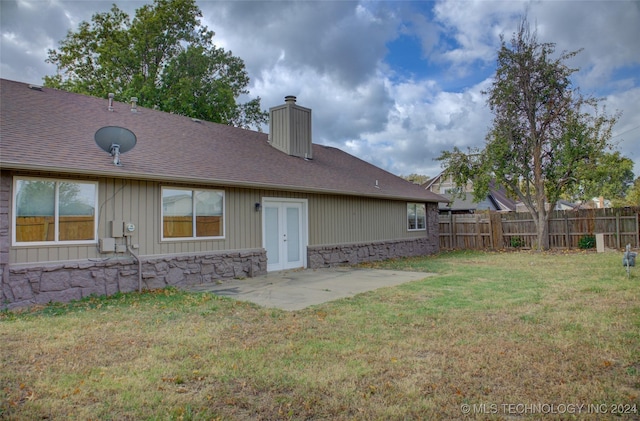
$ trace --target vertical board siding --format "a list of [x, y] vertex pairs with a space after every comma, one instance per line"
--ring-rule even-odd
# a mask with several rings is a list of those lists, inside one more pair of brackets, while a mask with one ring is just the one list
[[427, 231], [407, 231], [407, 202], [343, 196], [319, 195], [309, 196], [309, 245], [322, 245], [380, 241], [423, 237], [427, 236]]
[[257, 248], [261, 247], [261, 212], [255, 212], [255, 204], [262, 201], [258, 192], [254, 190], [241, 189], [235, 188], [225, 189], [226, 212], [226, 248], [231, 249], [236, 249]]
[[311, 135], [312, 131], [311, 126], [311, 112], [310, 110], [292, 107], [291, 113], [292, 113], [291, 117], [293, 120], [288, 124], [291, 124], [293, 133], [290, 133], [290, 137], [289, 141], [291, 142], [292, 153], [297, 156], [303, 156], [306, 154], [310, 157], [312, 152], [311, 149]]
[[[103, 178], [98, 178], [97, 238], [111, 238], [110, 221], [135, 223], [136, 229], [131, 238], [131, 244], [140, 246], [134, 253], [144, 257], [160, 255], [262, 248], [262, 211], [255, 211], [255, 203], [262, 203], [264, 197], [308, 199], [309, 245], [324, 245], [379, 241], [426, 237], [427, 231], [408, 232], [406, 223], [406, 201], [386, 200], [345, 196], [269, 190], [181, 184], [179, 187], [217, 189], [225, 191], [225, 237], [220, 239], [194, 240], [161, 240], [161, 186], [178, 185], [152, 181]], [[30, 263], [88, 259], [107, 259], [126, 255], [122, 253], [98, 253], [97, 243], [76, 245], [12, 246], [9, 253], [9, 263]], [[116, 238], [116, 244], [125, 245], [126, 238]], [[87, 177], [69, 177], [73, 179], [90, 179]]]
[[290, 138], [289, 127], [287, 123], [288, 121], [286, 111], [283, 107], [278, 109], [273, 109], [270, 114], [270, 140], [274, 146], [281, 150], [285, 150], [288, 154], [289, 150], [286, 147]]
[[[273, 191], [191, 185], [185, 186], [192, 188], [220, 189], [225, 191], [225, 237], [221, 239], [195, 240], [169, 240], [161, 241], [161, 187], [168, 184], [157, 182], [99, 178], [97, 215], [98, 221], [98, 238], [111, 237], [111, 220], [116, 223], [131, 222], [137, 226], [130, 243], [140, 246], [135, 252], [142, 256], [191, 253], [211, 251], [237, 250], [261, 247], [261, 212], [255, 212], [255, 203], [260, 203], [263, 197], [307, 197], [302, 194], [288, 192], [284, 193]], [[29, 263], [87, 259], [111, 258], [124, 255], [113, 253], [99, 253], [95, 243], [85, 245], [48, 245], [12, 247], [9, 254], [9, 263]], [[116, 244], [125, 244], [125, 238], [116, 238]]]
[[270, 108], [270, 140], [273, 146], [287, 154], [302, 157], [312, 157], [311, 137], [312, 129], [311, 110], [292, 104], [287, 104], [281, 106]]

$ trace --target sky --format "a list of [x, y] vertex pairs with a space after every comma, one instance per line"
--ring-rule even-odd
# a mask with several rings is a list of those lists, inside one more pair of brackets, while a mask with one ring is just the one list
[[[580, 70], [572, 78], [583, 94], [602, 98], [608, 113], [622, 112], [611, 139], [617, 150], [634, 161], [634, 174], [640, 174], [640, 1], [593, 0], [513, 1], [504, 0], [448, 1], [224, 1], [202, 0], [196, 2], [202, 11], [201, 23], [216, 32], [215, 43], [244, 61], [250, 78], [249, 98], [260, 97], [263, 109], [282, 104], [286, 95], [296, 95], [298, 105], [313, 109], [313, 143], [337, 147], [397, 175], [419, 174], [434, 177], [443, 169], [435, 158], [451, 148], [483, 147], [493, 118], [482, 92], [491, 86], [501, 34], [508, 42], [525, 13], [540, 41], [556, 43], [556, 52], [583, 50], [567, 64]], [[114, 3], [133, 17], [137, 8], [152, 1], [110, 0], [0, 0], [0, 77], [40, 85], [44, 76], [56, 74], [56, 67], [45, 62], [48, 50], [57, 48], [61, 40], [82, 21], [90, 21], [92, 14], [108, 11]]]

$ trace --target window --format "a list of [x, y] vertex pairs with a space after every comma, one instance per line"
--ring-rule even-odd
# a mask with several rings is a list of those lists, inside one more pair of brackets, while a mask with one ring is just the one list
[[97, 219], [95, 213], [97, 205], [97, 183], [77, 181], [28, 178], [16, 178], [14, 188], [14, 215], [13, 222], [14, 244], [23, 245], [38, 243], [82, 243], [95, 242], [97, 229]]
[[208, 238], [224, 237], [224, 192], [213, 190], [193, 190], [177, 188], [162, 188], [162, 235], [163, 239]]
[[409, 231], [420, 230], [426, 230], [426, 207], [424, 203], [407, 203], [407, 213], [408, 229]]

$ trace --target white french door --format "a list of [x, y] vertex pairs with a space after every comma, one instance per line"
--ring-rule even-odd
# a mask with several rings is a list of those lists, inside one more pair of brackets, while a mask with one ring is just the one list
[[306, 216], [306, 201], [279, 199], [263, 199], [263, 244], [267, 253], [267, 271], [273, 271], [304, 267], [306, 266], [307, 227]]

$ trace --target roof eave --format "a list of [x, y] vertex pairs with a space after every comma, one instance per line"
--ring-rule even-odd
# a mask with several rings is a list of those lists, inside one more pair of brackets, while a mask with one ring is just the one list
[[333, 194], [347, 196], [355, 196], [394, 200], [418, 201], [428, 203], [439, 203], [447, 200], [438, 195], [442, 201], [437, 198], [430, 199], [426, 197], [403, 195], [336, 190], [336, 189], [256, 182], [220, 179], [209, 179], [194, 177], [182, 177], [174, 175], [144, 174], [121, 171], [81, 170], [64, 167], [8, 162], [1, 162], [1, 168], [7, 170], [46, 172], [50, 172], [69, 175], [134, 179], [149, 181], [191, 183], [246, 188], [253, 188], [326, 194]]

